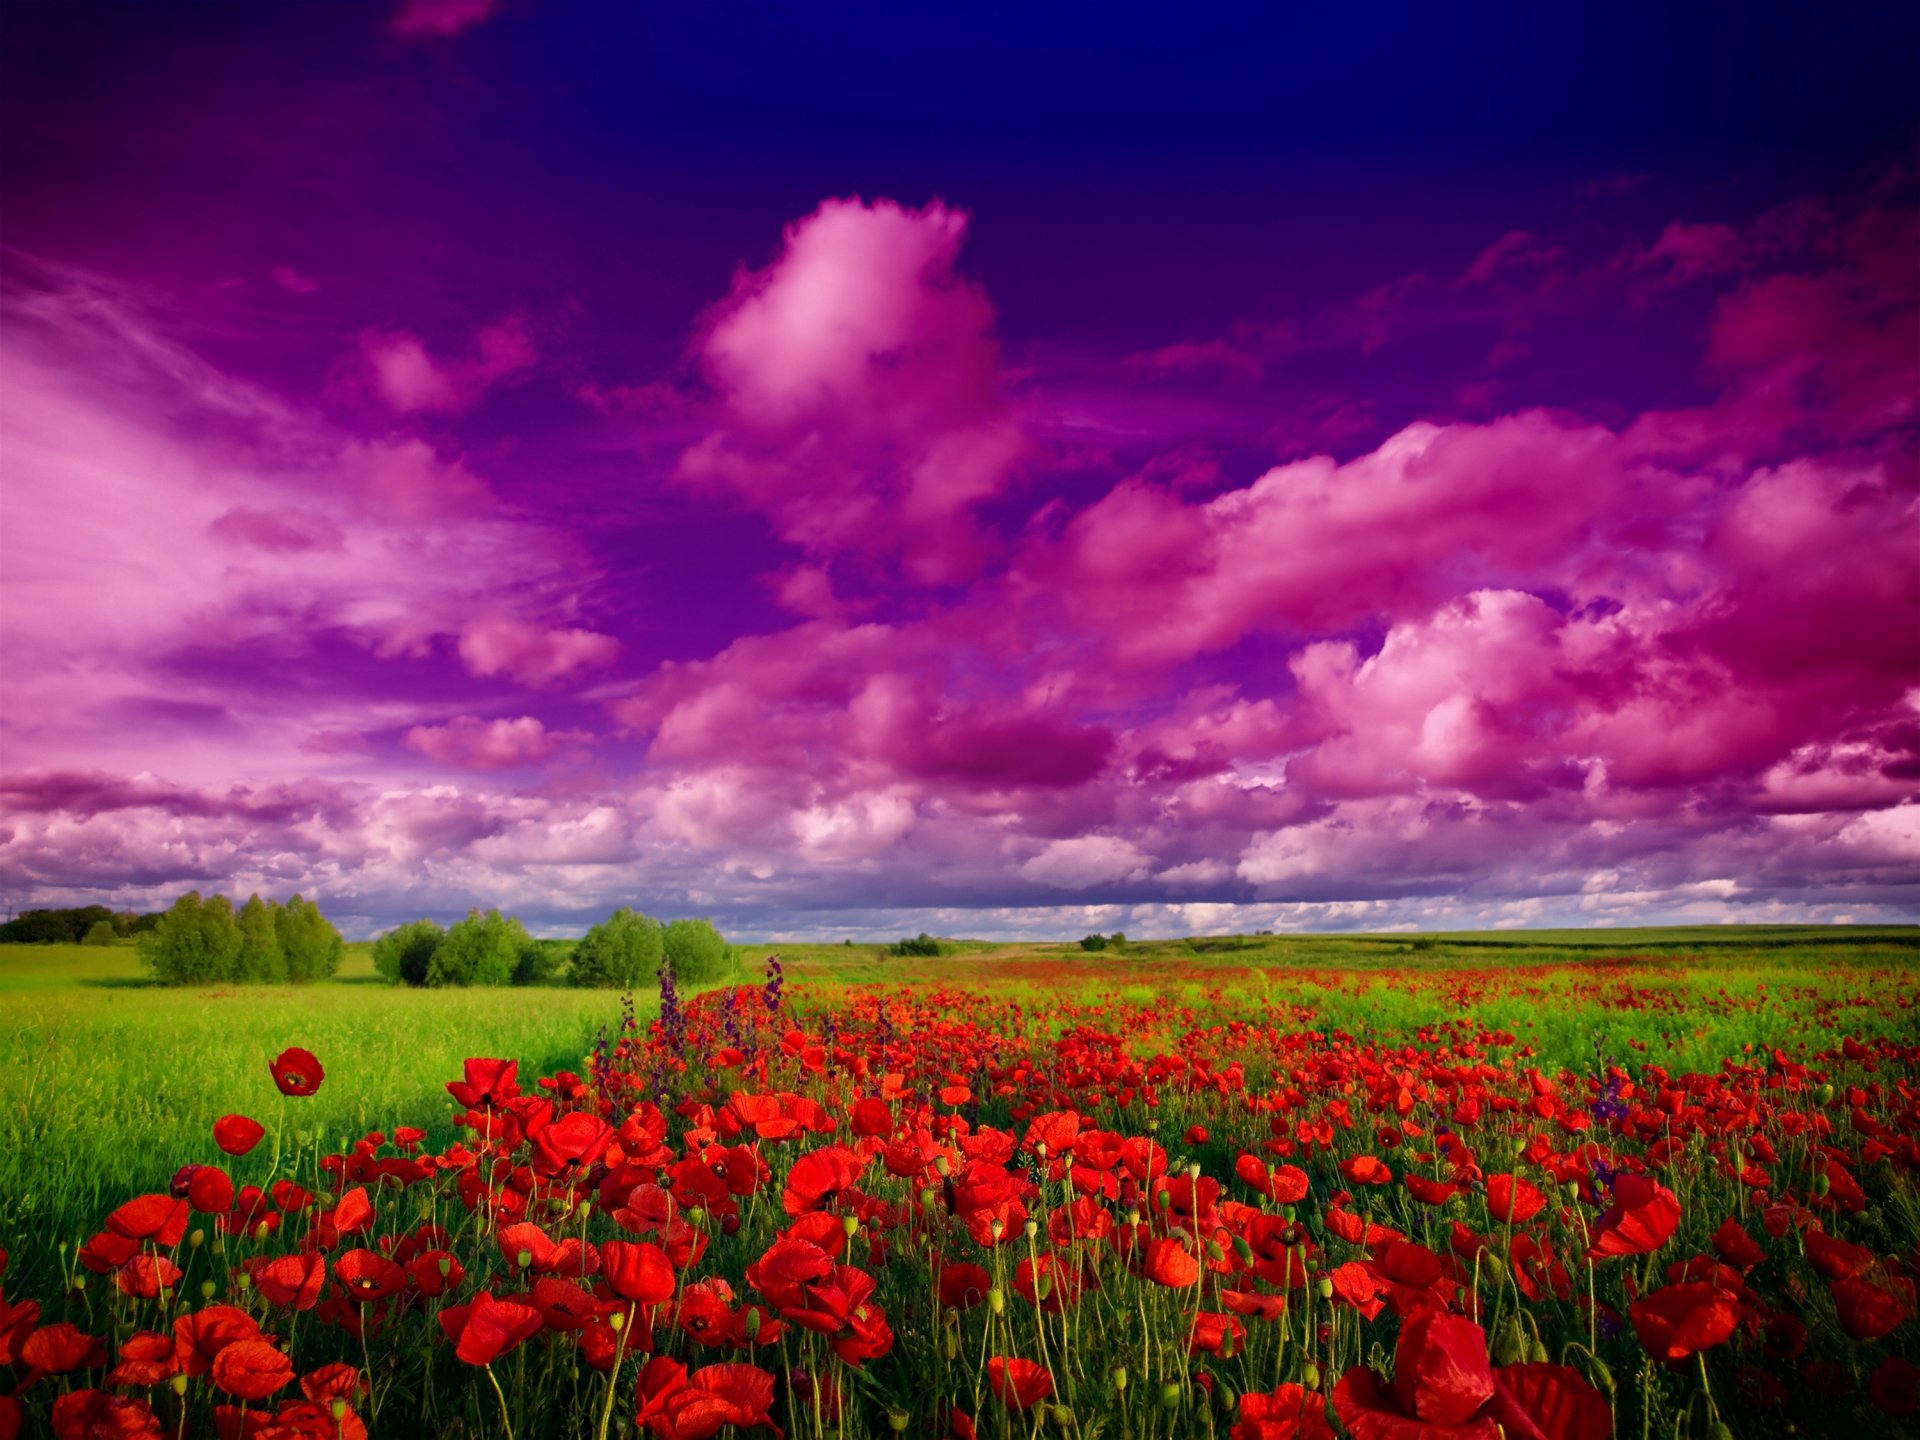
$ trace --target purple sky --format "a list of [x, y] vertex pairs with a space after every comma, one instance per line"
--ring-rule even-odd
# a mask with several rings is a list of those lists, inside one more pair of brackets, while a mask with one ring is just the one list
[[0, 892], [10, 904], [158, 905], [184, 889], [315, 895], [350, 935], [496, 903], [543, 931], [577, 931], [618, 904], [713, 917], [738, 937], [1036, 934], [1907, 918], [1920, 911], [1920, 233], [1906, 7], [1865, 7], [1810, 34], [1791, 11], [1618, 9], [1601, 21], [1489, 12], [1482, 33], [1428, 15], [1168, 21], [1171, 11], [984, 9], [965, 21], [705, 6], [697, 16], [570, 0], [415, 0], [396, 5], [9, 5], [0, 55], [0, 546]]

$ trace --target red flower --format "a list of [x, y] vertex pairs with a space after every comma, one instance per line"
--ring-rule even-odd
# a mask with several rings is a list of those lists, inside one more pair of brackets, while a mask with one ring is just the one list
[[601, 1277], [619, 1298], [632, 1303], [646, 1305], [662, 1304], [673, 1295], [677, 1281], [674, 1270], [662, 1248], [650, 1242], [607, 1241], [600, 1247]]
[[36, 1330], [25, 1340], [20, 1349], [20, 1360], [28, 1369], [48, 1374], [63, 1374], [102, 1367], [106, 1364], [108, 1353], [105, 1344], [69, 1323], [59, 1322]]
[[798, 1157], [789, 1171], [782, 1197], [783, 1208], [788, 1216], [797, 1216], [816, 1210], [832, 1209], [839, 1193], [857, 1180], [865, 1166], [864, 1159], [843, 1147], [829, 1146]]
[[1857, 1274], [1831, 1283], [1831, 1290], [1841, 1326], [1853, 1339], [1867, 1341], [1881, 1338], [1904, 1323], [1913, 1313], [1915, 1294], [1914, 1280], [1885, 1274], [1876, 1266]]
[[615, 1138], [614, 1129], [598, 1116], [582, 1111], [575, 1111], [529, 1135], [534, 1144], [537, 1168], [549, 1175], [558, 1174], [572, 1166], [589, 1167], [603, 1157]]
[[1497, 1440], [1498, 1428], [1486, 1411], [1496, 1392], [1483, 1330], [1470, 1319], [1423, 1309], [1403, 1325], [1396, 1347], [1393, 1386], [1390, 1391], [1373, 1371], [1362, 1366], [1348, 1370], [1336, 1385], [1333, 1398], [1336, 1415], [1358, 1440], [1442, 1440]]
[[189, 1208], [184, 1199], [154, 1193], [140, 1196], [121, 1205], [107, 1217], [106, 1228], [114, 1234], [137, 1241], [146, 1239], [163, 1248], [175, 1247], [184, 1239], [189, 1219]]
[[291, 1382], [295, 1375], [291, 1361], [273, 1345], [263, 1340], [240, 1340], [223, 1347], [213, 1359], [212, 1382], [221, 1390], [241, 1400], [250, 1402], [265, 1399]]
[[1629, 1316], [1645, 1350], [1656, 1359], [1677, 1364], [1699, 1351], [1724, 1343], [1734, 1332], [1739, 1318], [1739, 1301], [1734, 1293], [1704, 1282], [1667, 1285], [1629, 1306]]
[[1898, 1356], [1889, 1356], [1882, 1360], [1870, 1379], [1868, 1393], [1873, 1405], [1889, 1417], [1902, 1418], [1920, 1414], [1920, 1368]]
[[987, 1361], [988, 1380], [993, 1393], [1003, 1406], [1023, 1412], [1054, 1393], [1054, 1384], [1050, 1373], [1037, 1362], [1027, 1359], [995, 1356]]
[[270, 1063], [270, 1070], [276, 1085], [283, 1095], [298, 1097], [310, 1096], [317, 1091], [324, 1078], [324, 1070], [315, 1056], [308, 1050], [298, 1047], [288, 1047]]
[[176, 1318], [173, 1325], [176, 1355], [180, 1370], [190, 1376], [207, 1373], [221, 1350], [233, 1344], [262, 1339], [258, 1324], [244, 1311], [229, 1305], [214, 1305]]
[[642, 1371], [636, 1393], [641, 1403], [635, 1420], [664, 1440], [706, 1440], [728, 1425], [746, 1429], [769, 1423], [774, 1396], [774, 1375], [758, 1367], [741, 1363], [707, 1366], [688, 1376], [683, 1366], [662, 1357], [651, 1361]]
[[1765, 1258], [1765, 1252], [1751, 1237], [1733, 1216], [1728, 1216], [1710, 1239], [1713, 1247], [1723, 1261], [1743, 1271], [1760, 1264]]
[[300, 1383], [301, 1392], [308, 1401], [325, 1402], [336, 1398], [351, 1401], [367, 1389], [357, 1367], [341, 1362], [335, 1362], [320, 1367], [302, 1377]]
[[1538, 1187], [1512, 1174], [1497, 1174], [1487, 1179], [1487, 1198], [1489, 1210], [1493, 1218], [1502, 1223], [1524, 1223], [1530, 1220], [1546, 1206], [1546, 1196]]
[[512, 1301], [496, 1301], [490, 1293], [482, 1291], [471, 1303], [443, 1308], [438, 1317], [442, 1330], [456, 1345], [456, 1355], [464, 1364], [486, 1366], [544, 1328], [544, 1319], [538, 1310]]
[[174, 1341], [172, 1335], [151, 1331], [138, 1331], [120, 1343], [117, 1363], [104, 1380], [108, 1386], [148, 1387], [164, 1382], [177, 1372]]
[[356, 1249], [340, 1254], [333, 1262], [334, 1277], [349, 1299], [361, 1305], [383, 1300], [402, 1291], [408, 1283], [408, 1273], [402, 1266], [372, 1250]]
[[517, 1060], [470, 1058], [464, 1061], [464, 1081], [448, 1082], [445, 1088], [454, 1099], [468, 1109], [491, 1109], [518, 1097], [517, 1076]]
[[1296, 1384], [1284, 1384], [1271, 1393], [1250, 1393], [1240, 1396], [1237, 1420], [1230, 1433], [1230, 1440], [1334, 1440], [1334, 1432], [1326, 1417], [1324, 1399]]
[[189, 1184], [187, 1197], [192, 1210], [203, 1215], [224, 1215], [232, 1209], [235, 1193], [234, 1182], [225, 1171], [215, 1166], [196, 1166]]
[[326, 1275], [325, 1261], [317, 1254], [302, 1253], [253, 1261], [249, 1267], [255, 1286], [270, 1303], [300, 1311], [311, 1310], [318, 1301]]
[[1504, 1430], [1507, 1440], [1608, 1440], [1613, 1432], [1612, 1406], [1598, 1390], [1571, 1367], [1541, 1362], [1501, 1367], [1495, 1371], [1496, 1396], [1490, 1412]]
[[[96, 1389], [83, 1389], [60, 1396], [54, 1402], [50, 1419], [55, 1440], [100, 1440], [106, 1437], [162, 1436], [159, 1420], [145, 1400], [132, 1397], [113, 1396]], [[6, 1411], [0, 1407], [0, 1426], [4, 1426]]]
[[1660, 1249], [1673, 1234], [1680, 1219], [1680, 1207], [1674, 1194], [1656, 1182], [1629, 1173], [1618, 1175], [1614, 1188], [1614, 1205], [1600, 1217], [1588, 1254], [1589, 1259], [1650, 1254]]
[[265, 1135], [264, 1127], [250, 1118], [240, 1114], [229, 1114], [222, 1117], [213, 1124], [213, 1136], [215, 1143], [223, 1152], [236, 1157], [247, 1155]]
[[1172, 1288], [1184, 1288], [1197, 1284], [1202, 1273], [1198, 1261], [1178, 1242], [1169, 1238], [1155, 1238], [1147, 1243], [1141, 1265], [1143, 1276], [1155, 1283]]

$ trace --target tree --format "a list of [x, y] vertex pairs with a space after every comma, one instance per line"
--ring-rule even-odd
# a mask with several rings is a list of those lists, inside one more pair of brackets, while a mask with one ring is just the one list
[[344, 950], [344, 942], [335, 927], [322, 915], [317, 906], [296, 893], [276, 915], [276, 930], [284, 956], [285, 978], [297, 984], [330, 977], [336, 972]]
[[203, 900], [197, 891], [189, 891], [170, 907], [154, 930], [142, 938], [140, 953], [142, 962], [151, 968], [163, 983], [175, 985], [206, 984], [232, 979], [242, 940], [230, 903], [222, 895]]
[[81, 943], [88, 946], [110, 946], [118, 943], [119, 933], [112, 921], [96, 921], [88, 929]]
[[569, 977], [573, 985], [633, 989], [644, 988], [652, 983], [662, 963], [666, 931], [659, 921], [628, 907], [620, 907], [606, 921], [591, 928], [574, 949]]
[[679, 919], [668, 925], [663, 937], [663, 955], [677, 983], [683, 986], [719, 983], [736, 975], [739, 967], [737, 955], [708, 919]]
[[1079, 944], [1082, 949], [1089, 952], [1098, 952], [1106, 950], [1108, 946], [1108, 938], [1104, 934], [1094, 933], [1081, 938]]
[[429, 919], [422, 919], [401, 926], [380, 937], [372, 946], [372, 958], [377, 972], [391, 983], [418, 986], [426, 985], [434, 956], [446, 934], [441, 927]]
[[939, 940], [923, 931], [916, 937], [902, 939], [889, 947], [891, 953], [900, 956], [939, 956], [945, 953], [945, 948]]
[[241, 910], [237, 921], [241, 942], [235, 966], [234, 979], [245, 982], [268, 983], [285, 980], [288, 972], [284, 949], [281, 944], [276, 924], [280, 907], [270, 902], [265, 902], [256, 894], [251, 896]]
[[449, 928], [431, 958], [426, 981], [429, 986], [505, 985], [511, 982], [530, 938], [519, 920], [505, 917], [495, 908], [483, 912], [476, 908], [463, 920]]
[[517, 986], [542, 986], [552, 984], [561, 971], [568, 967], [574, 948], [574, 943], [563, 939], [532, 938], [527, 941], [520, 954], [511, 983]]

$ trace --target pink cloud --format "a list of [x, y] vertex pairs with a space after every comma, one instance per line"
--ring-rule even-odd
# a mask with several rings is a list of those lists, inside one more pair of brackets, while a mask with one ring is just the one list
[[1504, 273], [1524, 269], [1539, 269], [1549, 267], [1561, 258], [1563, 252], [1560, 247], [1548, 244], [1529, 232], [1516, 229], [1504, 235], [1486, 247], [1465, 270], [1456, 283], [1456, 288], [1485, 284]]
[[488, 771], [524, 766], [550, 757], [559, 743], [538, 718], [526, 716], [488, 721], [465, 714], [439, 726], [413, 726], [403, 736], [406, 747], [442, 764], [465, 769]]
[[474, 357], [447, 363], [434, 358], [420, 339], [406, 332], [367, 331], [359, 339], [361, 354], [379, 397], [396, 413], [450, 413], [470, 408], [496, 383], [531, 366], [538, 358], [522, 321], [512, 317], [479, 331]]
[[1739, 234], [1728, 224], [1674, 222], [1667, 226], [1652, 246], [1639, 257], [1637, 263], [1648, 268], [1663, 268], [1662, 283], [1681, 285], [1700, 278], [1720, 275], [1741, 267], [1748, 259], [1748, 252]]
[[296, 552], [319, 549], [337, 551], [343, 547], [344, 537], [338, 528], [322, 517], [292, 511], [272, 512], [237, 506], [224, 512], [208, 526], [210, 533], [231, 544], [269, 551]]
[[452, 36], [481, 23], [495, 11], [497, 0], [401, 0], [389, 23], [389, 29], [396, 35], [408, 38], [431, 38]]
[[314, 293], [320, 288], [318, 282], [287, 265], [279, 265], [269, 271], [269, 278], [285, 292], [295, 295], [306, 295]]
[[620, 642], [609, 636], [577, 628], [546, 629], [512, 618], [494, 617], [465, 624], [459, 635], [459, 653], [469, 672], [482, 677], [502, 676], [531, 687], [555, 686], [586, 671], [609, 665], [620, 653]]
[[1027, 443], [998, 396], [998, 354], [991, 306], [980, 288], [954, 273], [967, 219], [937, 203], [921, 209], [833, 200], [787, 230], [783, 252], [767, 270], [742, 274], [703, 327], [697, 349], [707, 377], [723, 404], [726, 423], [683, 454], [678, 474], [690, 483], [728, 491], [769, 517], [782, 537], [819, 555], [899, 553], [909, 574], [922, 581], [951, 581], [976, 571], [988, 545], [970, 510], [1006, 487]]

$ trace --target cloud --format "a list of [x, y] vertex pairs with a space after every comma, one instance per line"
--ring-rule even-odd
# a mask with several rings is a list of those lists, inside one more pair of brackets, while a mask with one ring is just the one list
[[1027, 444], [1000, 397], [993, 311], [983, 291], [954, 271], [967, 217], [936, 203], [916, 211], [885, 201], [835, 200], [787, 229], [781, 255], [765, 271], [743, 272], [701, 328], [696, 354], [723, 410], [723, 423], [682, 455], [678, 474], [690, 484], [729, 492], [770, 519], [781, 537], [822, 558], [845, 552], [874, 558], [898, 554], [908, 576], [924, 582], [953, 581], [976, 572], [989, 546], [972, 509], [1005, 489]]
[[402, 740], [406, 747], [439, 763], [463, 769], [490, 771], [525, 766], [550, 757], [558, 746], [558, 737], [548, 732], [540, 720], [531, 716], [488, 721], [465, 714], [438, 726], [414, 726], [407, 730]]
[[533, 365], [538, 357], [519, 317], [512, 317], [479, 331], [474, 357], [447, 363], [434, 358], [420, 339], [404, 331], [365, 331], [359, 338], [360, 353], [376, 393], [396, 414], [451, 413], [471, 408], [496, 383]]
[[411, 39], [445, 38], [460, 33], [479, 24], [495, 13], [497, 0], [401, 0], [389, 21], [389, 29], [396, 35]]
[[1024, 877], [1055, 888], [1080, 890], [1098, 887], [1114, 881], [1139, 876], [1148, 868], [1149, 858], [1132, 843], [1122, 838], [1102, 835], [1090, 835], [1050, 841], [1041, 852], [1024, 862], [1018, 871]]
[[554, 686], [587, 671], [605, 667], [619, 655], [620, 645], [613, 637], [577, 628], [544, 628], [508, 617], [494, 617], [469, 623], [459, 633], [459, 654], [470, 672], [481, 677], [503, 676], [532, 687]]
[[1523, 269], [1541, 269], [1553, 266], [1565, 253], [1560, 247], [1546, 243], [1526, 230], [1516, 230], [1507, 233], [1481, 251], [1456, 282], [1456, 289], [1486, 284], [1500, 275]]
[[278, 265], [269, 270], [269, 278], [285, 292], [295, 295], [306, 295], [314, 293], [320, 288], [319, 283], [288, 265]]

